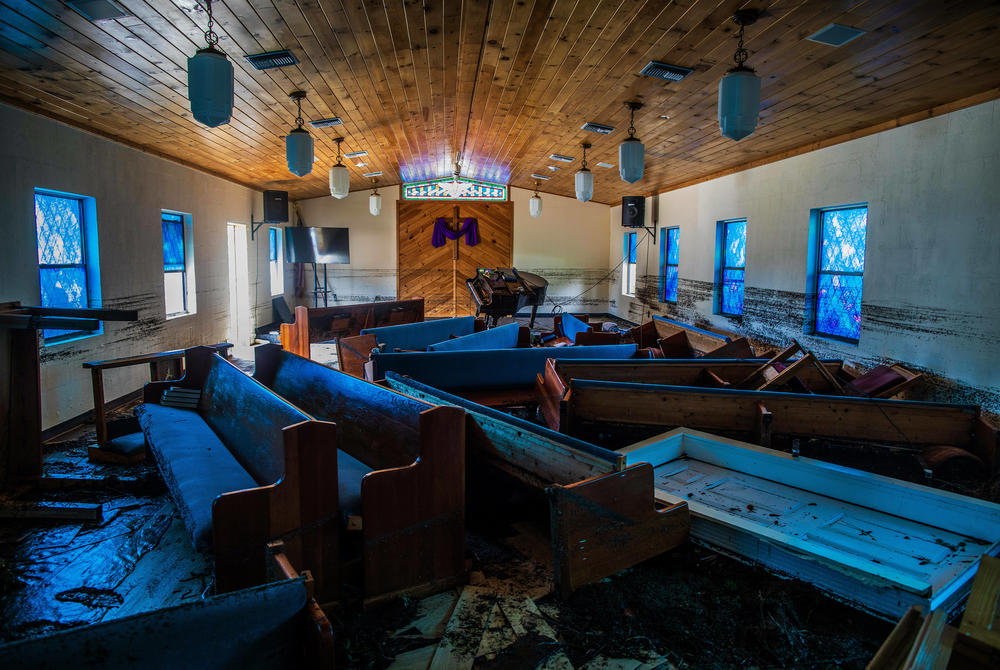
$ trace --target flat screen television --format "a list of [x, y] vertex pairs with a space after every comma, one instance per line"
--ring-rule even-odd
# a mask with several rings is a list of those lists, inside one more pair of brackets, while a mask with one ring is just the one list
[[349, 243], [349, 228], [293, 226], [284, 228], [285, 234], [285, 261], [291, 263], [348, 264], [350, 260]]

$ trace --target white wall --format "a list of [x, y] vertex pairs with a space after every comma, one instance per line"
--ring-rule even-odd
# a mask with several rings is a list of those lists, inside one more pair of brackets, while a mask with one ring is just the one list
[[[607, 312], [607, 282], [599, 282], [607, 273], [608, 261], [606, 243], [608, 206], [602, 204], [584, 203], [561, 196], [543, 194], [543, 214], [536, 219], [530, 217], [527, 203], [533, 192], [513, 187], [510, 192], [514, 203], [513, 263], [518, 269], [536, 273], [551, 282], [546, 295], [556, 303], [571, 301], [564, 306], [566, 310], [602, 313]], [[344, 226], [350, 228], [351, 264], [328, 266], [328, 279], [340, 303], [363, 302], [396, 297], [396, 202], [399, 196], [399, 187], [379, 188], [383, 198], [382, 215], [373, 218], [368, 211], [368, 191], [355, 191], [341, 201], [328, 196], [299, 201], [299, 207], [305, 226]], [[312, 290], [311, 270], [306, 272], [306, 290]], [[580, 298], [575, 297], [596, 283], [598, 287]], [[312, 305], [309, 293], [297, 303]], [[550, 312], [554, 302], [547, 302], [540, 312]], [[432, 221], [428, 221], [428, 241], [431, 235]], [[290, 302], [294, 292], [286, 286]]]
[[[652, 312], [716, 326], [778, 344], [787, 344], [793, 336], [818, 353], [870, 365], [896, 359], [958, 381], [957, 396], [1000, 411], [1000, 376], [996, 364], [1000, 332], [1000, 223], [1000, 100], [980, 105], [660, 195], [659, 226], [680, 226], [679, 296], [676, 306], [657, 302], [659, 244], [639, 249], [640, 288], [636, 299], [621, 295], [620, 272], [612, 296], [612, 311], [633, 321], [642, 321]], [[867, 202], [869, 209], [860, 342], [856, 346], [803, 333], [810, 209]], [[737, 319], [712, 314], [712, 289], [716, 221], [739, 217], [748, 218], [746, 283], [744, 317]], [[610, 216], [610, 266], [619, 263], [622, 245], [621, 207], [613, 207]]]
[[[229, 315], [226, 223], [250, 223], [252, 205], [260, 214], [260, 195], [249, 189], [8, 106], [0, 105], [0, 222], [5, 236], [0, 252], [0, 301], [18, 300], [27, 305], [39, 305], [39, 294], [33, 189], [46, 188], [96, 198], [103, 307], [139, 310], [139, 322], [106, 322], [101, 335], [42, 348], [43, 428], [52, 426], [92, 409], [91, 380], [82, 363], [225, 341]], [[163, 294], [161, 208], [192, 214], [198, 313], [165, 321]], [[249, 249], [251, 305], [256, 303], [261, 324], [271, 319], [267, 257], [267, 234], [264, 226]], [[146, 366], [109, 370], [105, 375], [105, 393], [108, 401], [136, 390], [149, 378]]]

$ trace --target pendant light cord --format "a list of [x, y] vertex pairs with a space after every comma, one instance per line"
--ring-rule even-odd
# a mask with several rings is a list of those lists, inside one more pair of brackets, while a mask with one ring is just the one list
[[630, 139], [635, 137], [636, 130], [634, 126], [634, 122], [635, 106], [630, 105], [631, 116], [630, 117], [630, 125], [628, 129], [629, 137]]
[[[304, 124], [304, 120], [301, 114], [301, 101], [304, 96], [296, 97], [297, 107], [297, 115], [296, 120], [297, 128], [301, 130]], [[339, 151], [339, 144], [338, 149]]]

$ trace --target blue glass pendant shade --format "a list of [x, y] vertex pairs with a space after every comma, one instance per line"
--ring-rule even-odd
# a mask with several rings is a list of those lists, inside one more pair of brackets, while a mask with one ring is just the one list
[[752, 70], [747, 68], [738, 68], [728, 72], [722, 79], [719, 86], [718, 115], [721, 134], [734, 140], [740, 140], [748, 136], [754, 131], [757, 124], [760, 104], [761, 80]]
[[313, 139], [307, 131], [301, 128], [294, 128], [286, 137], [286, 156], [289, 171], [300, 177], [306, 176], [311, 172], [313, 164]]
[[210, 47], [196, 51], [195, 56], [188, 58], [188, 92], [192, 116], [200, 123], [209, 127], [215, 127], [228, 123], [231, 119], [234, 100], [233, 65], [223, 53]]
[[633, 183], [641, 179], [644, 173], [644, 146], [638, 138], [630, 137], [621, 143], [619, 150], [619, 162], [620, 176], [622, 180], [629, 183]]

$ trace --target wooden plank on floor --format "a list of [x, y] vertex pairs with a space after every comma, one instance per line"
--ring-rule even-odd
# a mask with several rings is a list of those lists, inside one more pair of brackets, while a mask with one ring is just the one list
[[437, 670], [471, 670], [490, 615], [496, 600], [496, 594], [489, 590], [473, 586], [469, 586], [464, 588], [457, 604], [431, 662], [431, 666]]
[[12, 501], [0, 506], [0, 518], [7, 519], [19, 519], [43, 521], [72, 522], [86, 522], [99, 524], [103, 521], [102, 504], [81, 503], [25, 502]]
[[960, 632], [994, 647], [1000, 649], [1000, 558], [984, 555], [980, 558], [980, 563], [960, 626]]

